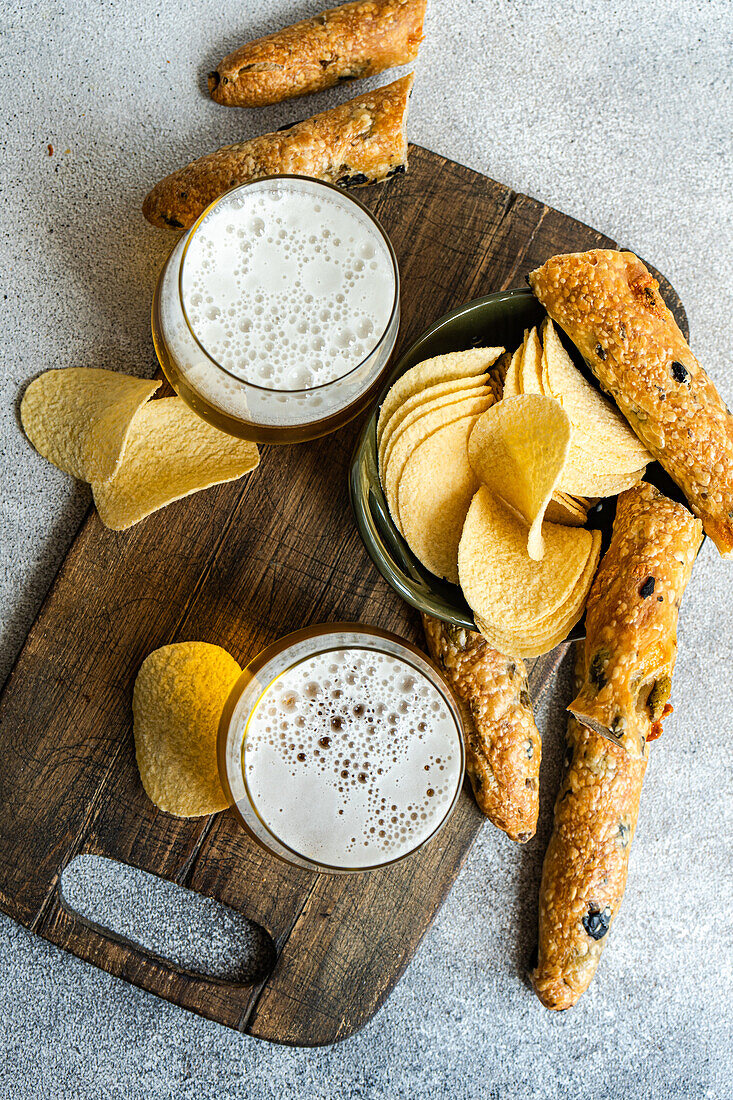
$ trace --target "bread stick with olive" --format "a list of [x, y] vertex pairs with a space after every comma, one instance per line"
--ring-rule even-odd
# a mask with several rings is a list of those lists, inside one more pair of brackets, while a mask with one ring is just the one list
[[275, 174], [307, 176], [344, 186], [355, 186], [383, 180], [407, 170], [406, 122], [408, 102], [413, 79], [411, 74], [393, 83], [366, 93], [337, 107], [285, 129], [222, 148], [197, 160], [163, 179], [147, 195], [143, 204], [143, 214], [153, 225], [178, 229], [188, 229], [210, 203], [236, 185]]
[[492, 648], [480, 634], [450, 625], [424, 614], [423, 621], [429, 652], [448, 679], [461, 709], [466, 737], [467, 770], [478, 806], [484, 814], [513, 840], [525, 842], [534, 835], [537, 823], [541, 741], [533, 716], [527, 688], [526, 670], [522, 660], [505, 656]]
[[[610, 929], [622, 901], [626, 883], [630, 848], [635, 832], [648, 749], [639, 757], [631, 757], [626, 751], [570, 716], [567, 728], [566, 770], [555, 804], [553, 830], [545, 856], [540, 889], [538, 963], [530, 977], [538, 997], [547, 1008], [560, 1011], [574, 1005], [593, 979]], [[585, 672], [582, 642], [577, 647], [581, 675]]]
[[275, 33], [247, 43], [226, 57], [208, 77], [210, 95], [218, 104], [237, 107], [257, 107], [322, 90], [342, 82], [375, 75], [391, 67], [404, 65], [416, 59], [421, 39], [427, 0], [356, 0], [286, 27]]
[[568, 708], [580, 722], [610, 739], [634, 757], [642, 757], [647, 740], [660, 735], [662, 719], [672, 710], [668, 703], [677, 649], [677, 626], [680, 603], [702, 540], [702, 524], [682, 505], [671, 500], [650, 484], [643, 483], [619, 495], [611, 543], [603, 558], [590, 592], [586, 612], [585, 669], [581, 689]]
[[608, 250], [595, 250], [584, 253], [555, 256], [529, 275], [530, 285], [547, 312], [574, 342], [604, 390], [611, 395], [637, 435], [683, 491], [692, 509], [723, 556], [733, 554], [733, 418], [711, 380], [696, 360], [660, 294], [657, 281], [633, 253]]

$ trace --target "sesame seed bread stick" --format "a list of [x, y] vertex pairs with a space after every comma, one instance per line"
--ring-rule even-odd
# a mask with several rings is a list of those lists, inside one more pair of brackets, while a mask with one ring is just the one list
[[[625, 889], [631, 843], [635, 833], [648, 750], [637, 759], [569, 715], [567, 730], [566, 769], [555, 804], [553, 829], [544, 860], [540, 891], [538, 961], [530, 979], [540, 1000], [548, 1009], [563, 1010], [573, 1006], [591, 983], [607, 940], [607, 933], [618, 912]], [[584, 649], [581, 642], [576, 646], [577, 672], [584, 675]]]
[[651, 485], [644, 483], [619, 495], [611, 542], [591, 587], [586, 610], [585, 672], [580, 692], [568, 708], [578, 720], [613, 741], [635, 758], [643, 755], [646, 741], [659, 735], [663, 718], [672, 710], [668, 703], [677, 649], [677, 627], [679, 608], [702, 538], [702, 525], [684, 506], [669, 499]]
[[226, 57], [208, 77], [210, 95], [218, 104], [237, 107], [256, 107], [323, 90], [341, 82], [375, 75], [391, 67], [404, 65], [416, 59], [421, 39], [427, 0], [359, 0], [329, 10], [246, 44]]
[[555, 256], [529, 275], [530, 285], [547, 312], [575, 343], [604, 390], [611, 395], [639, 438], [685, 493], [690, 506], [723, 556], [733, 554], [733, 418], [710, 379], [696, 360], [660, 294], [658, 284], [641, 261], [630, 252], [595, 250], [589, 252]]
[[504, 656], [489, 645], [481, 635], [424, 615], [423, 622], [429, 653], [445, 674], [454, 691], [461, 710], [466, 738], [467, 770], [479, 809], [514, 841], [526, 842], [534, 835], [537, 822], [541, 739], [534, 721], [527, 685], [526, 669], [521, 659]]
[[259, 136], [241, 143], [224, 147], [195, 161], [161, 180], [146, 196], [142, 208], [144, 216], [153, 225], [178, 229], [188, 229], [210, 203], [233, 187], [252, 180], [279, 174], [306, 176], [345, 186], [354, 186], [380, 181], [405, 171], [407, 164], [406, 116], [413, 75], [409, 74], [397, 81], [364, 94], [333, 109], [316, 115], [285, 130]]

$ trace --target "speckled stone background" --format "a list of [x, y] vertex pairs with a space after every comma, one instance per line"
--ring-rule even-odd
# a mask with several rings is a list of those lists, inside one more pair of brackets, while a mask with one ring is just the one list
[[[519, 850], [488, 825], [420, 951], [386, 1006], [360, 1034], [333, 1049], [306, 1051], [264, 1045], [192, 1016], [92, 969], [0, 917], [0, 1097], [5, 1100], [113, 1098], [432, 1098], [504, 1097], [732, 1100], [732, 890], [733, 573], [706, 544], [683, 607], [672, 716], [652, 752], [626, 898], [594, 984], [574, 1011], [548, 1014], [522, 982], [534, 929], [538, 880], [557, 774], [566, 681], [539, 711], [545, 742], [542, 825], [534, 842]], [[18, 398], [28, 380], [47, 367], [89, 364], [149, 375], [156, 368], [149, 330], [149, 296], [171, 238], [142, 222], [139, 202], [156, 177], [221, 143], [269, 129], [353, 94], [350, 89], [252, 113], [220, 109], [203, 95], [204, 73], [235, 45], [319, 8], [318, 0], [142, 0], [126, 5], [103, 0], [7, 0], [1, 14], [0, 322], [3, 338], [0, 454], [2, 461], [2, 672], [9, 667], [88, 505], [88, 494], [33, 453], [16, 425]], [[672, 278], [688, 309], [693, 347], [733, 406], [731, 247], [731, 57], [733, 10], [727, 0], [564, 0], [431, 0], [411, 111], [410, 138], [581, 218], [637, 250]], [[99, 885], [96, 869], [87, 885], [127, 927], [131, 918], [125, 883]]]

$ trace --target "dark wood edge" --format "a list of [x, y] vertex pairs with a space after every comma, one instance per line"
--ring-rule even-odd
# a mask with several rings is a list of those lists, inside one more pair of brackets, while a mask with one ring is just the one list
[[[242, 1028], [243, 1033], [253, 1038], [292, 1048], [302, 1048], [313, 1049], [331, 1046], [350, 1038], [364, 1029], [382, 1008], [414, 957], [425, 936], [432, 926], [433, 921], [452, 889], [458, 876], [463, 868], [476, 838], [486, 822], [482, 817], [477, 823], [476, 828], [455, 864], [455, 872], [433, 907], [430, 919], [419, 938], [414, 941], [400, 966], [393, 971], [391, 984], [383, 988], [375, 1002], [369, 1005], [368, 1011], [359, 1019], [350, 1018], [348, 1027], [339, 1030], [335, 1037], [321, 1042], [305, 1041], [301, 1038], [275, 1038], [258, 1028], [256, 1020]], [[255, 1001], [249, 1016], [256, 1017], [257, 1001]]]

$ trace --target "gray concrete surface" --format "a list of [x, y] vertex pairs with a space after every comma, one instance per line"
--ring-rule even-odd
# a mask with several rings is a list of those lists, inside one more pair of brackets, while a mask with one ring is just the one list
[[[676, 711], [653, 751], [624, 907], [592, 988], [573, 1011], [557, 1017], [544, 1011], [522, 982], [557, 766], [566, 683], [540, 715], [545, 738], [543, 821], [538, 838], [522, 851], [486, 827], [455, 889], [397, 990], [364, 1032], [335, 1048], [308, 1052], [264, 1045], [205, 1022], [94, 970], [0, 918], [0, 1098], [308, 1098], [508, 1097], [730, 1100], [733, 1096], [731, 766], [732, 703], [731, 573], [706, 544], [683, 608], [674, 696]], [[8, 0], [0, 17], [2, 145], [0, 243], [0, 322], [4, 346], [0, 421], [2, 473], [2, 671], [7, 672], [88, 503], [88, 494], [36, 456], [17, 429], [17, 402], [24, 383], [46, 367], [78, 364], [151, 374], [155, 365], [148, 324], [150, 294], [170, 238], [143, 223], [138, 205], [151, 182], [195, 154], [349, 97], [346, 89], [255, 113], [227, 111], [204, 98], [203, 75], [234, 44], [319, 8], [318, 0], [205, 0], [116, 4], [91, 0]], [[689, 312], [693, 346], [733, 406], [731, 346], [731, 6], [724, 1], [605, 0], [431, 0], [411, 113], [411, 138], [579, 217], [635, 248], [672, 278]]]

